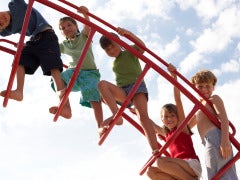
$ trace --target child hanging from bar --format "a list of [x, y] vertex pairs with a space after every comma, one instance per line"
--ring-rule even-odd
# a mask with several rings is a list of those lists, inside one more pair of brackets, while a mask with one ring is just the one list
[[[92, 46], [90, 46], [84, 59], [81, 68], [80, 72], [74, 85], [72, 91], [76, 92], [79, 91], [81, 92], [80, 103], [83, 106], [88, 107], [93, 109], [98, 128], [100, 128], [103, 121], [103, 115], [100, 94], [98, 90], [98, 83], [100, 80], [100, 74], [95, 63], [92, 48]], [[69, 55], [71, 57], [67, 69], [61, 73], [62, 78], [67, 86], [68, 85], [74, 72], [81, 54], [83, 50], [89, 34], [91, 29], [89, 26], [84, 24], [83, 30], [80, 33], [77, 22], [72, 18], [67, 16], [60, 19], [59, 22], [59, 28], [62, 34], [66, 39], [60, 45], [60, 49], [61, 53]], [[87, 16], [88, 11], [87, 7], [83, 6], [79, 6], [78, 12], [82, 13], [86, 20], [90, 21], [88, 14]], [[52, 111], [56, 111], [57, 107], [52, 107]]]
[[[27, 36], [31, 36], [30, 41], [27, 42], [22, 51], [16, 74], [17, 84], [16, 90], [11, 90], [9, 98], [18, 101], [23, 101], [23, 92], [24, 86], [25, 74], [33, 75], [40, 65], [44, 75], [52, 77], [60, 100], [64, 96], [65, 90], [65, 85], [62, 79], [60, 74], [63, 69], [63, 65], [62, 61], [60, 57], [60, 52], [59, 48], [58, 39], [53, 29], [39, 12], [33, 7], [31, 14], [29, 22], [26, 33]], [[0, 12], [0, 36], [8, 36], [17, 33], [21, 33], [26, 11], [28, 6], [24, 0], [11, 0], [8, 5], [9, 11]], [[69, 101], [67, 101], [62, 110], [63, 111], [59, 114], [63, 117], [68, 119], [72, 117], [71, 110]], [[1, 96], [5, 97], [6, 93], [6, 89], [0, 93]]]
[[[169, 146], [170, 157], [159, 157], [156, 162], [157, 166], [148, 168], [147, 174], [151, 180], [157, 180], [164, 179], [173, 180], [177, 179], [182, 180], [195, 180], [201, 178], [201, 171], [202, 171], [200, 162], [198, 157], [195, 152], [193, 144], [191, 137], [192, 133], [188, 126], [186, 126], [173, 142]], [[157, 134], [164, 136], [167, 141], [170, 138], [172, 134], [174, 134], [179, 125], [185, 120], [185, 115], [183, 107], [179, 90], [174, 85], [174, 94], [175, 104], [166, 104], [162, 107], [160, 116], [164, 126], [161, 127], [154, 123], [154, 128]], [[174, 72], [176, 68], [171, 64], [169, 64], [168, 69], [170, 72], [172, 77], [177, 80], [177, 76]]]
[[[117, 85], [111, 83], [105, 80], [100, 81], [99, 85], [98, 85], [100, 93], [103, 99], [109, 107], [112, 113], [112, 116], [105, 120], [102, 124], [102, 134], [106, 131], [114, 116], [118, 111], [119, 109], [116, 102], [123, 103], [126, 99], [131, 90], [139, 76], [142, 72], [141, 66], [139, 60], [135, 55], [128, 51], [124, 49], [118, 44], [105, 36], [100, 37], [100, 44], [101, 46], [109, 57], [115, 58], [113, 62], [113, 67], [112, 69], [115, 75], [116, 83]], [[131, 100], [135, 108], [137, 116], [143, 128], [153, 153], [154, 152], [157, 153], [158, 149], [158, 145], [155, 133], [153, 127], [151, 119], [149, 118], [147, 109], [148, 93], [146, 85], [143, 80]], [[125, 35], [129, 35], [134, 39], [140, 44], [145, 47], [144, 42], [131, 32], [123, 28], [118, 27], [116, 31], [121, 36]], [[144, 50], [135, 44], [131, 46], [138, 51], [143, 54]], [[122, 125], [123, 121], [122, 117], [119, 117], [116, 121], [116, 125]], [[119, 38], [117, 34], [113, 33], [113, 35]]]
[[[197, 124], [197, 128], [203, 144], [205, 148], [205, 164], [207, 171], [208, 179], [212, 179], [218, 172], [227, 162], [233, 158], [233, 152], [231, 144], [229, 137], [229, 122], [223, 101], [219, 95], [213, 94], [214, 89], [217, 82], [217, 78], [211, 71], [207, 70], [201, 70], [191, 77], [190, 81], [202, 94], [207, 99], [212, 103], [212, 105], [207, 103], [201, 96], [200, 100], [205, 107], [213, 114], [217, 117], [217, 118], [221, 124], [221, 130], [200, 110], [195, 115], [190, 122], [190, 126], [192, 127]], [[237, 180], [238, 178], [236, 172], [235, 164], [226, 171], [220, 179], [223, 180]]]

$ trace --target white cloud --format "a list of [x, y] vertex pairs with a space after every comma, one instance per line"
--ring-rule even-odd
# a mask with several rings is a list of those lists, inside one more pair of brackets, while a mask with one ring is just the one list
[[199, 0], [176, 0], [176, 1], [179, 5], [181, 9], [185, 10], [189, 8], [194, 7], [197, 5], [198, 1]]
[[238, 21], [240, 17], [240, 14], [236, 7], [232, 7], [234, 8], [227, 9], [221, 12], [217, 20], [212, 26], [211, 28], [208, 28], [204, 30], [202, 34], [196, 41], [190, 43], [193, 45], [194, 49], [200, 53], [209, 53], [218, 51], [218, 52], [223, 50], [225, 48], [232, 42], [232, 38], [236, 37], [240, 37], [240, 31], [239, 33], [240, 25], [240, 21]]
[[240, 60], [236, 61], [238, 60], [235, 60], [231, 59], [230, 61], [222, 64], [221, 66], [221, 70], [226, 73], [231, 72], [240, 72]]
[[[108, 3], [104, 4], [101, 5], [103, 6], [97, 8], [95, 12], [103, 18], [109, 21], [119, 24], [121, 24], [121, 21], [125, 20], [126, 18], [130, 20], [133, 19], [137, 20], [141, 20], [147, 17], [148, 16], [156, 16], [161, 18], [168, 19], [169, 17], [168, 13], [172, 8], [174, 4], [170, 1], [165, 0], [153, 1], [150, 3], [146, 2], [148, 1], [140, 0], [134, 0], [130, 1], [126, 0], [122, 1], [118, 1], [110, 0], [112, 1], [108, 1]], [[122, 5], [125, 4], [125, 6]]]
[[240, 41], [237, 46], [237, 49], [240, 53]]
[[228, 36], [223, 35], [226, 33], [219, 28], [217, 29], [205, 29], [201, 36], [194, 42], [191, 42], [192, 46], [193, 44], [194, 49], [200, 53], [210, 53], [214, 51], [216, 51], [218, 52], [224, 49], [229, 42], [230, 42]]
[[179, 40], [180, 39], [177, 35], [175, 38], [176, 39], [171, 40], [173, 41], [171, 42], [165, 46], [165, 49], [163, 53], [166, 58], [170, 57], [172, 55], [177, 52], [178, 52], [178, 51], [180, 47]]
[[[211, 53], [218, 53], [222, 52], [232, 43], [234, 38], [239, 38], [240, 21], [237, 20], [240, 19], [239, 12], [236, 7], [232, 7], [228, 9], [224, 9], [220, 14], [215, 23], [213, 23], [211, 27], [207, 27], [197, 39], [193, 40], [190, 41], [190, 43], [193, 47], [193, 51], [187, 56], [181, 64], [182, 69], [183, 67], [183, 72], [187, 72], [190, 71], [190, 67], [192, 68], [204, 63], [208, 59], [207, 57]], [[192, 65], [190, 66], [186, 67], [188, 66], [186, 65]]]
[[235, 0], [224, 1], [218, 0], [219, 1], [209, 0], [201, 0], [195, 7], [196, 11], [199, 16], [199, 17], [203, 18], [203, 20], [207, 22], [212, 19], [218, 17], [221, 12], [225, 9], [229, 8], [235, 1]]
[[[233, 124], [236, 128], [237, 132], [235, 137], [238, 141], [240, 138], [240, 132], [239, 132], [237, 127], [239, 123], [240, 111], [239, 112], [240, 106], [239, 102], [238, 104], [238, 99], [240, 98], [240, 94], [238, 91], [238, 90], [240, 86], [240, 78], [239, 78], [235, 80], [230, 80], [222, 85], [221, 86], [217, 85], [216, 88], [215, 93], [220, 95], [223, 100], [228, 116], [229, 119]], [[218, 80], [221, 81], [221, 79]], [[240, 163], [239, 161], [238, 164]]]
[[182, 72], [184, 74], [194, 69], [200, 65], [201, 63], [205, 63], [207, 61], [204, 61], [203, 56], [197, 52], [195, 52], [197, 51], [193, 52], [189, 54], [188, 55], [181, 63], [180, 61], [180, 68], [181, 68], [180, 72]]
[[186, 34], [190, 36], [195, 32], [190, 28], [186, 30]]

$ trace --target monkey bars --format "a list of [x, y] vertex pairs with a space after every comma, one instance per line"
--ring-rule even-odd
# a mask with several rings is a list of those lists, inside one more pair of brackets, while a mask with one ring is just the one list
[[[91, 27], [91, 31], [74, 73], [68, 86], [66, 92], [59, 105], [58, 110], [55, 115], [53, 121], [57, 121], [64, 104], [65, 104], [70, 93], [74, 83], [81, 68], [82, 63], [91, 42], [96, 32], [97, 32], [111, 39], [135, 55], [146, 64], [141, 74], [138, 78], [134, 86], [127, 97], [126, 101], [122, 105], [119, 110], [115, 115], [113, 119], [110, 124], [110, 126], [102, 136], [99, 142], [99, 146], [103, 143], [113, 128], [115, 124], [117, 119], [121, 116], [125, 119], [135, 127], [144, 135], [144, 132], [140, 125], [138, 125], [135, 121], [124, 112], [127, 106], [141, 82], [149, 70], [152, 69], [175, 86], [194, 104], [193, 108], [186, 118], [178, 128], [173, 136], [162, 146], [160, 144], [160, 151], [158, 155], [152, 156], [150, 158], [140, 171], [140, 176], [145, 172], [147, 168], [153, 164], [157, 158], [163, 154], [167, 156], [170, 155], [166, 151], [169, 145], [178, 135], [181, 131], [187, 124], [191, 118], [196, 112], [197, 110], [201, 109], [206, 115], [216, 126], [220, 128], [220, 125], [217, 118], [211, 114], [211, 112], [192, 94], [181, 84], [173, 78], [164, 70], [155, 63], [154, 63], [152, 59], [157, 60], [166, 67], [168, 66], [168, 63], [154, 53], [146, 47], [144, 47], [128, 35], [124, 36], [129, 40], [133, 42], [138, 46], [145, 50], [145, 52], [149, 54], [152, 58], [147, 58], [145, 55], [140, 53], [133, 48], [122, 40], [117, 38], [103, 28], [87, 20], [75, 13], [61, 6], [50, 1], [42, 0], [29, 0], [28, 7], [25, 17], [21, 36], [18, 44], [14, 43], [10, 41], [1, 39], [0, 42], [5, 42], [17, 46], [17, 50], [15, 51], [0, 45], [0, 50], [4, 51], [15, 56], [11, 73], [9, 79], [6, 95], [4, 99], [3, 106], [6, 107], [8, 102], [9, 97], [12, 86], [17, 69], [22, 49], [28, 23], [33, 4], [36, 1], [56, 10], [69, 16], [84, 24], [85, 24]], [[235, 127], [230, 122], [230, 126], [233, 132], [229, 135], [232, 143], [238, 151], [231, 161], [228, 162], [215, 176], [212, 180], [216, 180], [224, 174], [240, 157], [240, 145], [238, 141], [234, 138], [236, 131]], [[205, 100], [211, 105], [211, 103], [182, 75], [179, 72], [175, 71], [176, 75], [189, 87], [196, 92]], [[105, 26], [108, 27], [114, 31], [118, 28], [115, 27], [89, 12], [88, 15], [92, 18], [96, 20]], [[57, 0], [60, 2], [74, 9], [78, 8], [77, 6], [67, 1], [63, 0]]]

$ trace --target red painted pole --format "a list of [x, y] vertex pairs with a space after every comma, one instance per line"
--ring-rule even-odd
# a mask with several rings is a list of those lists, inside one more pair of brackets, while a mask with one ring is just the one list
[[26, 12], [22, 29], [20, 39], [18, 44], [17, 49], [15, 56], [11, 73], [9, 79], [7, 87], [6, 95], [5, 95], [3, 103], [3, 107], [6, 107], [7, 105], [10, 94], [10, 92], [12, 88], [14, 80], [17, 70], [20, 58], [21, 53], [23, 48], [24, 40], [26, 33], [30, 16], [32, 9], [32, 5], [33, 7], [34, 0], [29, 0], [28, 7], [26, 11]]
[[85, 45], [81, 55], [79, 59], [78, 63], [72, 76], [69, 84], [66, 90], [66, 92], [60, 103], [59, 107], [54, 117], [53, 121], [56, 122], [64, 106], [68, 99], [68, 97], [70, 93], [80, 71], [81, 67], [83, 63], [83, 61], [87, 53], [89, 47], [92, 42], [92, 39], [96, 31], [95, 30], [91, 28], [91, 30]]

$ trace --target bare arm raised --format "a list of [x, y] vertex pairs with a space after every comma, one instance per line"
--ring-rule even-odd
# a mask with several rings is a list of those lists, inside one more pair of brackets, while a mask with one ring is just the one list
[[[88, 8], [84, 6], [80, 6], [77, 11], [78, 12], [82, 14], [86, 20], [90, 21], [90, 19], [87, 13], [89, 12]], [[89, 34], [91, 29], [88, 25], [84, 24], [83, 31], [83, 32], [87, 37]]]
[[[118, 27], [116, 31], [117, 31], [118, 34], [122, 36], [127, 35], [131, 36], [131, 37], [141, 44], [141, 45], [145, 47], [145, 43], [139, 38], [134, 34], [131, 32], [123, 28], [119, 27]], [[136, 45], [138, 47], [138, 51], [142, 54], [144, 53], [144, 50], [138, 46]]]
[[[179, 120], [178, 125], [180, 125], [185, 119], [185, 115], [183, 106], [181, 98], [180, 90], [178, 88], [174, 86], [174, 95], [175, 103], [177, 108], [178, 118]], [[176, 80], [177, 80], [177, 77], [175, 73], [176, 69], [176, 67], [171, 64], [170, 65], [169, 63], [168, 70], [173, 78]], [[184, 131], [182, 132], [189, 133], [189, 131], [187, 127], [187, 125], [183, 130]]]

